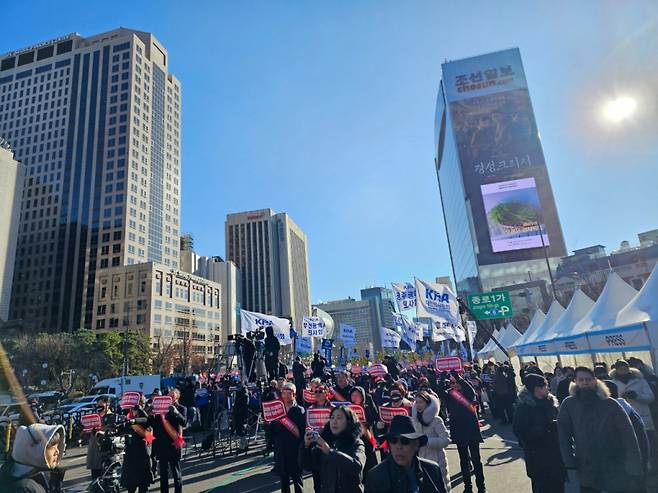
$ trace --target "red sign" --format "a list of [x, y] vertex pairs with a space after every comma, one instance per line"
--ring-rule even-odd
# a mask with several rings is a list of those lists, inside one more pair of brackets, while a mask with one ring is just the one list
[[126, 391], [122, 396], [120, 404], [121, 409], [129, 409], [133, 408], [138, 405], [141, 397], [140, 393], [136, 391]]
[[307, 426], [312, 429], [318, 430], [324, 427], [324, 426], [328, 421], [331, 413], [331, 409], [325, 408], [319, 408], [317, 409], [310, 409], [306, 411], [307, 419]]
[[362, 406], [353, 404], [348, 407], [353, 410], [356, 415], [361, 423], [366, 423], [366, 419], [365, 412]]
[[402, 415], [407, 416], [408, 412], [406, 408], [402, 407], [394, 407], [380, 406], [379, 410], [380, 412], [380, 416], [383, 422], [387, 423], [391, 422], [394, 416], [398, 415]]
[[154, 414], [161, 415], [165, 415], [168, 411], [173, 402], [171, 396], [154, 396], [152, 400], [152, 409]]
[[380, 364], [375, 364], [370, 367], [368, 371], [369, 374], [374, 377], [384, 377], [387, 373], [388, 375], [388, 370], [384, 365]]
[[263, 417], [266, 422], [272, 422], [280, 419], [286, 416], [287, 414], [283, 401], [279, 400], [275, 400], [271, 401], [262, 403], [263, 413]]
[[351, 373], [355, 375], [358, 375], [362, 373], [362, 368], [360, 365], [356, 364], [355, 364], [351, 366]]
[[315, 401], [315, 396], [314, 391], [313, 391], [309, 389], [304, 389], [303, 392], [303, 398], [304, 402], [309, 403], [314, 403]]
[[288, 372], [287, 375], [287, 379], [289, 380], [293, 379], [293, 374], [292, 372]]
[[449, 371], [453, 370], [462, 371], [462, 363], [460, 357], [446, 357], [442, 358], [437, 358], [435, 362], [435, 367], [437, 371]]
[[97, 414], [89, 414], [81, 416], [81, 423], [83, 427], [83, 432], [89, 432], [95, 429], [100, 429], [102, 425], [101, 415]]

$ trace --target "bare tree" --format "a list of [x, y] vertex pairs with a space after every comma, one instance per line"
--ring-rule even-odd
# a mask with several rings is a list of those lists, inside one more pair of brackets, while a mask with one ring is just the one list
[[157, 341], [157, 347], [153, 351], [153, 357], [152, 361], [153, 367], [153, 372], [163, 375], [168, 375], [173, 367], [176, 356], [177, 349], [174, 338], [170, 338], [164, 342], [162, 336], [158, 336]]

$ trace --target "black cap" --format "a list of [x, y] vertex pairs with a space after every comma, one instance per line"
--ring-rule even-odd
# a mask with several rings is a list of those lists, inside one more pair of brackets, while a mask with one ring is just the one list
[[532, 373], [530, 373], [525, 376], [524, 380], [524, 384], [530, 393], [533, 393], [536, 387], [541, 387], [545, 385], [546, 380], [543, 375], [539, 375]]
[[387, 439], [394, 436], [401, 436], [412, 440], [416, 439], [420, 440], [420, 446], [426, 445], [428, 440], [426, 435], [416, 431], [411, 417], [403, 415], [395, 415], [392, 420], [389, 430], [386, 436]]

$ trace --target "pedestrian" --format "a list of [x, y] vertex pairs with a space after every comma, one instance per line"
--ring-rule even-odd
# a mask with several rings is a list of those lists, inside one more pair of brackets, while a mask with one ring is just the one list
[[296, 386], [290, 382], [284, 382], [281, 391], [281, 399], [284, 404], [287, 414], [283, 419], [271, 423], [270, 431], [275, 451], [275, 465], [274, 470], [281, 480], [281, 493], [290, 493], [290, 483], [292, 479], [295, 493], [303, 493], [302, 471], [298, 460], [299, 450], [303, 441], [305, 430], [304, 408], [297, 405], [295, 400]]
[[411, 417], [398, 415], [393, 418], [387, 437], [391, 452], [383, 462], [375, 467], [367, 474], [365, 486], [365, 493], [446, 493], [444, 482], [439, 466], [435, 463], [419, 457], [418, 454], [421, 447], [427, 445], [427, 436], [415, 430]]
[[574, 368], [569, 366], [564, 366], [562, 372], [563, 370], [563, 379], [558, 383], [556, 396], [560, 405], [570, 394], [570, 387], [573, 382], [575, 375]]
[[364, 483], [366, 475], [378, 462], [376, 451], [377, 445], [373, 430], [376, 423], [379, 419], [378, 411], [374, 403], [371, 395], [367, 393], [362, 387], [356, 386], [352, 388], [351, 399], [352, 404], [360, 406], [364, 409], [365, 418], [365, 422], [361, 424], [361, 438], [365, 447], [366, 460], [363, 473], [363, 477]]
[[91, 431], [89, 439], [86, 460], [86, 468], [90, 470], [92, 480], [99, 478], [102, 474], [102, 459], [98, 441], [99, 436], [103, 435], [105, 423], [112, 418], [112, 411], [107, 397], [101, 397], [96, 404], [96, 412], [101, 418], [102, 425], [99, 429], [95, 429]]
[[513, 413], [514, 387], [510, 382], [510, 378], [507, 370], [502, 366], [497, 367], [495, 375], [493, 379], [493, 386], [495, 391], [496, 405], [495, 407], [502, 424], [510, 424], [513, 420]]
[[320, 357], [319, 352], [316, 352], [311, 363], [312, 375], [313, 378], [324, 379], [324, 371], [325, 365], [323, 361]]
[[149, 487], [153, 483], [152, 462], [151, 464], [152, 440], [153, 436], [151, 428], [145, 426], [148, 420], [148, 416], [144, 407], [145, 403], [145, 399], [143, 395], [140, 398], [140, 403], [128, 413], [128, 418], [140, 421], [130, 425], [130, 433], [126, 439], [124, 459], [121, 471], [121, 485], [127, 489], [129, 493], [146, 493]]
[[630, 367], [628, 363], [624, 360], [618, 360], [610, 373], [610, 378], [617, 388], [619, 396], [627, 401], [631, 406], [641, 417], [649, 442], [653, 458], [657, 457], [655, 453], [657, 445], [655, 424], [653, 418], [650, 405], [654, 402], [655, 397], [649, 384], [640, 370]]
[[265, 340], [265, 363], [269, 380], [279, 377], [279, 361], [280, 343], [277, 337], [274, 334], [272, 326], [265, 328], [266, 335]]
[[306, 366], [303, 363], [300, 356], [296, 356], [292, 369], [294, 381], [297, 391], [297, 401], [300, 406], [304, 406], [303, 391], [306, 386], [306, 378], [305, 373], [307, 370]]
[[320, 479], [315, 491], [319, 493], [363, 493], [362, 477], [366, 460], [364, 443], [361, 439], [361, 427], [357, 417], [349, 407], [341, 406], [332, 409], [329, 420], [320, 433], [308, 428], [304, 436], [304, 446], [301, 451], [301, 461], [305, 468], [312, 471]]
[[65, 447], [65, 431], [61, 425], [48, 425], [37, 423], [26, 426], [19, 426], [15, 435], [11, 455], [4, 463], [0, 469], [0, 488], [3, 493], [55, 493], [61, 491], [61, 483], [64, 475], [56, 469], [64, 453]]
[[[458, 373], [453, 371], [449, 375], [447, 379], [442, 381], [439, 387], [439, 396], [448, 408], [450, 423], [450, 434], [452, 442], [457, 445], [460, 461], [460, 467], [465, 487], [463, 492], [472, 493], [472, 472], [475, 476], [478, 493], [486, 493], [486, 487], [480, 453], [480, 444], [483, 440], [480, 429], [475, 400], [475, 394], [470, 384], [461, 378]], [[471, 463], [474, 467], [471, 474]]]
[[445, 449], [450, 443], [450, 436], [442, 418], [439, 416], [440, 404], [439, 399], [426, 391], [420, 391], [416, 395], [414, 404], [412, 408], [412, 418], [414, 422], [415, 429], [419, 432], [427, 436], [427, 444], [421, 447], [418, 455], [422, 458], [435, 462], [440, 466], [446, 492], [451, 492], [449, 468]]
[[154, 415], [149, 418], [149, 424], [153, 429], [154, 438], [153, 445], [153, 453], [158, 458], [160, 481], [160, 493], [169, 493], [169, 471], [171, 470], [175, 493], [182, 493], [182, 475], [180, 462], [182, 457], [183, 431], [186, 421], [187, 409], [179, 403], [180, 393], [178, 389], [173, 389], [168, 393], [172, 399], [172, 403], [165, 415]]
[[525, 377], [525, 384], [518, 396], [518, 402], [513, 423], [513, 430], [519, 441], [519, 445], [523, 448], [527, 475], [531, 480], [533, 493], [563, 493], [566, 476], [566, 471], [561, 458], [557, 429], [558, 401], [549, 391], [548, 383], [545, 377], [536, 374], [528, 373]]
[[314, 393], [314, 403], [309, 406], [308, 409], [327, 408], [332, 409], [333, 405], [329, 399], [328, 396], [329, 391], [324, 384], [320, 384], [315, 388]]
[[595, 378], [593, 370], [586, 367], [576, 367], [575, 372], [575, 382], [570, 389], [571, 395], [562, 402], [558, 415], [558, 426], [560, 449], [565, 468], [576, 470], [582, 493], [595, 493], [605, 491], [609, 493], [629, 493], [642, 491], [643, 471], [639, 445], [629, 417], [618, 402], [611, 398], [607, 387]]
[[340, 370], [336, 375], [336, 384], [333, 390], [334, 396], [332, 400], [343, 402], [350, 402], [350, 395], [352, 390], [352, 386], [350, 382], [350, 373], [344, 370]]

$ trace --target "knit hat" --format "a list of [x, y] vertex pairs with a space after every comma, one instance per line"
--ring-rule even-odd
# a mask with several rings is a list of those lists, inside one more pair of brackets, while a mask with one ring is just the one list
[[528, 391], [532, 394], [536, 387], [544, 387], [546, 380], [543, 376], [531, 373], [526, 375], [524, 380], [524, 384]]

